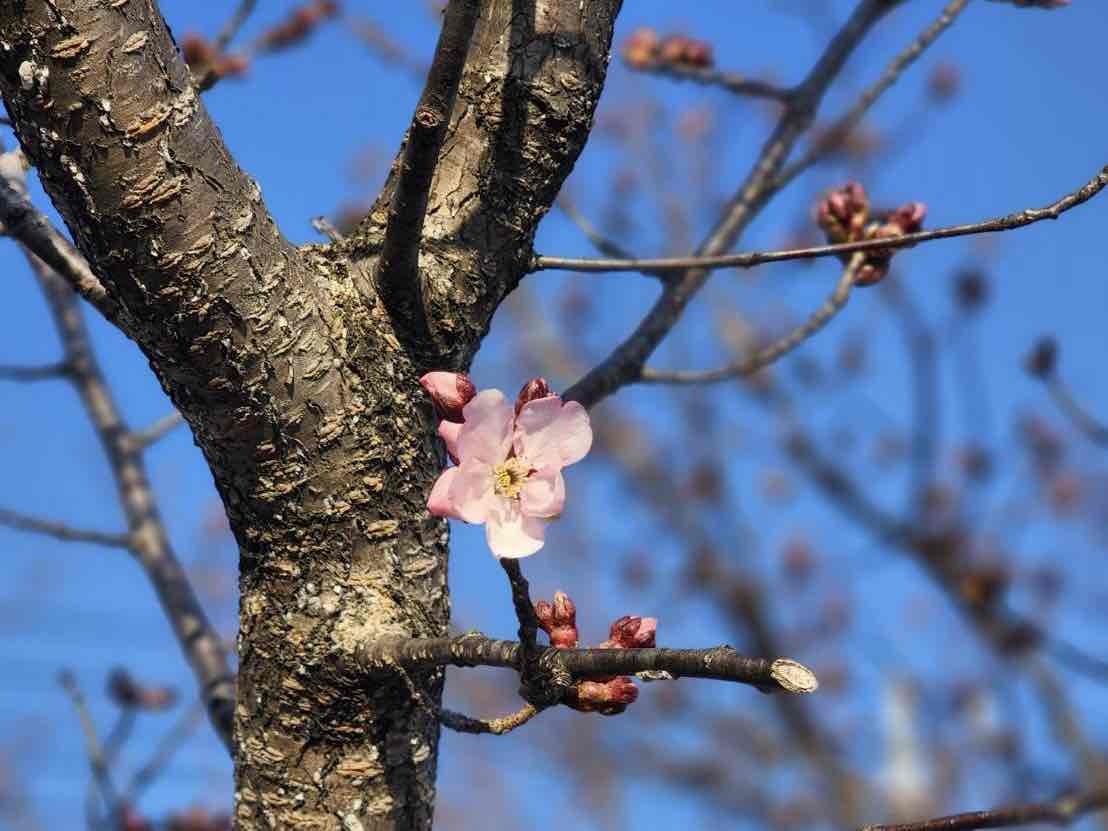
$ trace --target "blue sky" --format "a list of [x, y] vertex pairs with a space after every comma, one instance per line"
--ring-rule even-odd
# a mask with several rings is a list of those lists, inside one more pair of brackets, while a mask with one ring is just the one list
[[[977, 1], [873, 113], [876, 128], [910, 125], [916, 134], [867, 184], [876, 202], [925, 201], [929, 226], [967, 222], [1049, 202], [1085, 181], [1105, 164], [1103, 41], [1108, 5], [1080, 0], [1069, 10], [1046, 13]], [[59, 543], [0, 529], [6, 576], [0, 584], [0, 745], [14, 744], [34, 802], [52, 826], [79, 822], [87, 777], [77, 722], [53, 678], [62, 666], [76, 670], [102, 720], [111, 712], [100, 692], [107, 668], [117, 663], [191, 693], [188, 672], [140, 570], [122, 553]], [[969, 424], [957, 397], [953, 362], [943, 363], [944, 437], [986, 432], [1013, 482], [1022, 464], [1011, 447], [1011, 412], [1042, 404], [1043, 392], [1023, 374], [1019, 359], [1039, 333], [1055, 332], [1063, 343], [1063, 372], [1093, 410], [1108, 414], [1108, 386], [1101, 382], [1108, 337], [1102, 238], [1108, 202], [1095, 201], [1061, 219], [985, 241], [940, 242], [902, 254], [897, 261], [927, 317], [941, 327], [951, 321], [950, 274], [962, 264], [982, 264], [991, 276], [991, 303], [976, 331], [991, 419]], [[241, 166], [256, 177], [284, 233], [295, 241], [316, 241], [308, 219], [373, 192], [402, 134], [419, 91], [409, 77], [382, 66], [350, 35], [336, 28], [279, 57], [259, 60], [245, 83], [226, 82], [207, 95], [207, 104]], [[61, 384], [0, 387], [0, 505], [112, 531], [122, 523], [104, 460], [73, 393]], [[968, 637], [909, 564], [887, 557], [812, 498], [802, 498], [787, 517], [757, 527], [767, 550], [794, 526], [819, 530], [842, 552], [842, 576], [862, 614], [849, 645], [863, 684], [931, 668], [936, 660], [971, 665], [980, 653], [956, 640], [915, 650], [887, 624], [899, 619], [908, 598], [923, 604], [924, 629]], [[850, 2], [701, 0], [694, 4], [635, 0], [620, 14], [617, 42], [642, 24], [707, 38], [723, 69], [799, 79]], [[693, 186], [682, 145], [666, 138], [665, 154], [682, 200], [708, 206], [739, 182], [768, 127], [760, 108], [704, 88], [630, 74], [616, 59], [600, 109], [604, 118], [649, 95], [668, 124], [695, 108], [717, 104], [723, 130], [714, 151], [719, 178]], [[822, 431], [843, 420], [902, 423], [911, 412], [909, 381], [896, 330], [876, 292], [860, 293], [809, 354], [827, 358], [845, 334], [862, 335], [873, 347], [872, 370], [862, 385], [831, 397], [811, 414]], [[726, 358], [713, 343], [713, 310], [727, 302], [755, 315], [812, 309], [836, 277], [834, 266], [770, 266], [753, 278], [718, 274], [656, 361], [709, 367]], [[231, 543], [202, 530], [217, 508], [210, 476], [185, 429], [153, 448], [148, 461], [173, 541], [184, 560], [215, 573], [234, 567]], [[1029, 557], [1063, 557], [1079, 589], [1059, 624], [1091, 651], [1108, 656], [1108, 630], [1095, 608], [1105, 602], [1102, 546], [1082, 531], [1038, 523], [1021, 539]], [[586, 287], [597, 311], [585, 342], [600, 354], [628, 332], [656, 295], [653, 282], [635, 277], [539, 274], [527, 281], [536, 298], [552, 307], [568, 292]], [[456, 625], [506, 635], [512, 630], [509, 604], [479, 530], [455, 529], [451, 571]], [[46, 310], [19, 255], [10, 243], [0, 246], [9, 299], [0, 312], [0, 364], [56, 360], [58, 347]], [[229, 764], [211, 737], [202, 732], [186, 747], [143, 805], [156, 814], [198, 800], [215, 806], [229, 797]], [[911, 0], [873, 33], [824, 104], [823, 114], [837, 113], [941, 7], [938, 0]], [[168, 412], [168, 403], [135, 347], [90, 316], [98, 348], [128, 421], [140, 426]], [[634, 544], [648, 518], [613, 487], [597, 464], [573, 469], [569, 483], [592, 501], [587, 530], [598, 547], [619, 552]], [[739, 248], [776, 248], [822, 189], [842, 181], [842, 169], [824, 168], [800, 179], [751, 227]], [[624, 165], [614, 144], [596, 136], [570, 179], [571, 193], [594, 218], [608, 198], [611, 171]], [[568, 530], [558, 533], [532, 567], [542, 594], [563, 587], [581, 599], [610, 596], [613, 573], [573, 592], [575, 569]], [[728, 460], [732, 484], [747, 512], [758, 512], [759, 443], [774, 434], [756, 427], [756, 409], [712, 394], [735, 408], [750, 437]], [[351, 0], [347, 11], [372, 17], [419, 55], [429, 56], [437, 32], [420, 2], [387, 11], [366, 0]], [[506, 315], [497, 320], [473, 370], [480, 386], [518, 387], [517, 331]], [[510, 738], [484, 756], [510, 787], [539, 783], [567, 801], [569, 792], [549, 779], [550, 761], [512, 746]], [[682, 428], [665, 390], [641, 389], [622, 394], [612, 405], [645, 413], [667, 443], [679, 443]], [[176, 34], [217, 31], [232, 4], [163, 0], [161, 5]], [[692, 805], [638, 787], [632, 816], [642, 828], [666, 827], [694, 815]], [[556, 211], [543, 224], [536, 247], [545, 254], [590, 255], [588, 242]], [[942, 108], [921, 108], [928, 70], [947, 60], [958, 64], [964, 81], [959, 97]], [[471, 783], [464, 763], [476, 738], [447, 736], [440, 768], [447, 797]], [[663, 623], [664, 637], [686, 644], [715, 642], [710, 615]], [[655, 209], [635, 205], [633, 247], [641, 253], [663, 253]], [[216, 619], [231, 632], [234, 604], [225, 581], [215, 581], [211, 603]], [[1108, 723], [1100, 690], [1075, 681], [1086, 710]], [[262, 3], [246, 37], [295, 4]], [[146, 750], [169, 721], [151, 716], [133, 744]], [[378, 164], [368, 182], [355, 182], [352, 169], [369, 147]], [[830, 702], [826, 715], [838, 724], [858, 714]], [[894, 506], [902, 485], [893, 479], [877, 485]], [[743, 707], [745, 690], [711, 693]], [[662, 568], [672, 567], [678, 552], [661, 548]], [[871, 727], [858, 758], [878, 747]], [[705, 229], [708, 211], [698, 210], [694, 237]], [[606, 607], [591, 612], [595, 622], [616, 617]], [[662, 596], [634, 597], [643, 610]], [[793, 13], [815, 5], [826, 13], [810, 16]], [[1092, 467], [1102, 451], [1083, 446]]]

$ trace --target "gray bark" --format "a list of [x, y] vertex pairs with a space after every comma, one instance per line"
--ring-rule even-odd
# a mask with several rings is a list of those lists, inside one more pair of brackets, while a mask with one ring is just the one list
[[372, 278], [395, 176], [355, 236], [328, 246], [293, 247], [274, 226], [255, 183], [236, 166], [211, 122], [153, 0], [0, 0], [0, 89], [24, 150], [119, 312], [115, 321], [143, 350], [164, 388], [188, 421], [211, 469], [240, 548], [240, 662], [235, 719], [236, 823], [239, 829], [427, 828], [434, 803], [441, 673], [366, 682], [348, 670], [359, 647], [385, 635], [442, 637], [449, 619], [446, 524], [426, 513], [426, 493], [444, 461], [417, 378], [429, 368], [464, 368], [473, 357], [499, 303], [527, 270], [534, 232], [584, 145], [603, 83], [618, 0], [487, 0], [484, 4], [430, 195], [419, 260], [429, 337], [415, 339], [389, 317]]

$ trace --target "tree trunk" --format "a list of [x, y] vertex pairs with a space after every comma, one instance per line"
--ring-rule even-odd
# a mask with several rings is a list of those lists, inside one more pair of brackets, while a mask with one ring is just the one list
[[441, 672], [369, 685], [351, 669], [355, 647], [384, 635], [442, 636], [449, 620], [446, 524], [426, 512], [426, 494], [444, 461], [417, 378], [427, 369], [467, 367], [497, 306], [527, 270], [534, 232], [584, 145], [606, 70], [617, 0], [485, 0], [435, 175], [419, 258], [430, 337], [417, 342], [386, 313], [373, 276], [395, 175], [356, 235], [333, 245], [295, 248], [282, 237], [267, 212], [258, 187], [231, 160], [152, 0], [0, 0], [0, 89], [25, 151], [73, 235], [119, 309], [117, 324], [141, 346], [167, 392], [188, 420], [211, 469], [240, 548], [240, 665], [235, 723], [236, 827], [243, 829], [429, 828], [434, 806]]

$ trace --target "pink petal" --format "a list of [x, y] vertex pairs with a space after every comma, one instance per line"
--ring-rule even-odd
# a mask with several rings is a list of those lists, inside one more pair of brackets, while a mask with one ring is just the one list
[[458, 437], [463, 425], [458, 423], [443, 420], [439, 423], [438, 434], [444, 442], [450, 458], [457, 464], [459, 462]]
[[558, 516], [562, 511], [565, 500], [565, 486], [564, 479], [557, 466], [549, 466], [530, 475], [520, 490], [520, 507], [524, 515], [534, 517], [549, 518]]
[[457, 472], [450, 485], [449, 500], [456, 517], [470, 523], [478, 524], [486, 521], [491, 513], [502, 500], [493, 493], [492, 468], [485, 463], [471, 459], [464, 459], [461, 465], [451, 469]]
[[521, 410], [516, 420], [514, 443], [517, 456], [526, 459], [535, 469], [553, 465], [559, 467], [575, 463], [585, 456], [591, 447], [592, 433], [587, 412], [578, 402], [563, 403], [559, 396], [550, 396], [529, 402]]
[[455, 509], [454, 504], [450, 496], [450, 491], [457, 477], [459, 468], [453, 467], [444, 471], [437, 479], [428, 498], [427, 506], [430, 513], [435, 516], [457, 518], [461, 518]]
[[472, 459], [481, 461], [488, 465], [495, 465], [504, 461], [511, 447], [514, 407], [499, 390], [489, 389], [478, 394], [463, 408], [464, 422], [458, 434], [456, 444], [459, 458], [463, 460]]
[[523, 515], [517, 503], [503, 500], [500, 508], [490, 513], [486, 526], [486, 538], [492, 552], [497, 558], [518, 558], [531, 555], [543, 547], [546, 521]]

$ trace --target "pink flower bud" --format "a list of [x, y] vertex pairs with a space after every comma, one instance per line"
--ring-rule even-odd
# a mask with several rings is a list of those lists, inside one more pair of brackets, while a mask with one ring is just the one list
[[832, 191], [817, 205], [816, 216], [817, 222], [830, 243], [840, 243], [861, 239], [863, 229], [869, 217], [870, 204], [862, 184], [851, 182], [838, 189]]
[[609, 639], [601, 644], [601, 648], [654, 648], [657, 623], [656, 618], [644, 618], [637, 616], [623, 616], [614, 622], [610, 628]]
[[564, 701], [568, 706], [583, 712], [597, 712], [603, 715], [613, 715], [621, 713], [637, 699], [638, 689], [629, 676], [618, 676], [606, 681], [580, 681], [567, 695]]
[[915, 233], [921, 230], [927, 209], [925, 204], [920, 202], [911, 202], [897, 208], [886, 218], [886, 225], [897, 229], [904, 234]]
[[528, 403], [534, 400], [549, 397], [553, 394], [546, 380], [540, 376], [532, 379], [524, 384], [520, 391], [515, 404], [515, 412], [517, 416], [522, 408]]
[[572, 601], [565, 593], [559, 591], [555, 593], [553, 603], [542, 601], [535, 603], [535, 611], [540, 627], [548, 635], [551, 645], [557, 648], [575, 648], [578, 643], [578, 631], [576, 625], [576, 608]]
[[440, 419], [456, 423], [464, 422], [463, 408], [476, 394], [476, 388], [466, 374], [441, 371], [434, 371], [426, 374], [420, 378], [420, 383], [432, 399], [436, 412]]

